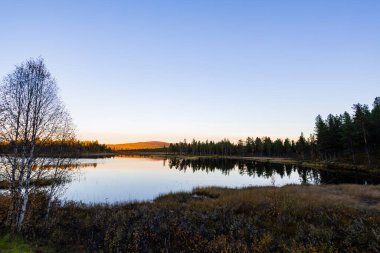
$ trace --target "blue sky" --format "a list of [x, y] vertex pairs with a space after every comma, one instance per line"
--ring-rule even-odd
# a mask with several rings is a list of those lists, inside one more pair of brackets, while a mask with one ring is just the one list
[[79, 137], [83, 139], [96, 139], [105, 143], [118, 143], [149, 140], [176, 141], [193, 138], [218, 140], [225, 137], [235, 140], [249, 136], [296, 137], [302, 131], [307, 135], [313, 132], [315, 117], [319, 114], [325, 117], [329, 113], [337, 114], [350, 109], [354, 102], [372, 104], [374, 98], [380, 94], [380, 1], [300, 1], [113, 1], [5, 1], [0, 1], [0, 78], [12, 71], [16, 65], [31, 57], [43, 56], [48, 68], [57, 80], [61, 95], [74, 120]]

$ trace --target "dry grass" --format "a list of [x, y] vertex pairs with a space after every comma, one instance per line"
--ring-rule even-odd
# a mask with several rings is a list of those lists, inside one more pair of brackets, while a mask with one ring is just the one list
[[197, 188], [190, 192], [173, 193], [161, 196], [152, 202], [135, 203], [111, 205], [87, 205], [76, 203], [54, 206], [49, 224], [40, 221], [41, 211], [36, 210], [34, 214], [30, 214], [27, 223], [25, 233], [29, 238], [42, 242], [47, 242], [55, 248], [68, 252], [222, 252], [380, 252], [380, 186], [360, 185], [340, 185], [310, 186], [290, 185], [283, 187], [254, 187], [234, 189], [215, 187]]
[[[192, 193], [175, 193], [161, 196], [155, 200], [157, 204], [168, 204], [185, 203], [196, 205], [203, 208], [218, 205], [232, 205], [244, 203], [255, 205], [272, 202], [277, 199], [277, 201], [289, 201], [300, 206], [305, 205], [319, 206], [322, 205], [343, 205], [348, 207], [364, 209], [370, 209], [380, 211], [380, 186], [370, 185], [362, 185], [342, 184], [340, 185], [306, 186], [290, 185], [279, 188], [277, 187], [252, 187], [235, 189], [218, 187], [209, 187], [195, 188]], [[200, 202], [199, 200], [204, 200], [207, 199], [207, 201]]]

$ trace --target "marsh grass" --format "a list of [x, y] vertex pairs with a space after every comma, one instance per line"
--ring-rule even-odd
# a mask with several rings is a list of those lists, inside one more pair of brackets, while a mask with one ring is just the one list
[[24, 232], [25, 238], [54, 246], [57, 251], [66, 252], [376, 252], [380, 251], [380, 187], [365, 185], [346, 185], [304, 186], [289, 185], [284, 187], [255, 187], [236, 189], [214, 187], [196, 188], [191, 192], [173, 193], [157, 197], [153, 202], [87, 205], [73, 202], [62, 205], [57, 202], [52, 212], [48, 223], [41, 222], [42, 212], [36, 208], [35, 214], [30, 214]]

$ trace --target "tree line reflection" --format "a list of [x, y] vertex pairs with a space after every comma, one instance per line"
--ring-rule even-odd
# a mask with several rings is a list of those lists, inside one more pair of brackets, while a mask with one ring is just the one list
[[167, 164], [170, 169], [174, 169], [185, 172], [190, 170], [191, 172], [204, 171], [207, 173], [213, 173], [216, 171], [221, 171], [224, 175], [228, 176], [231, 171], [237, 170], [242, 175], [247, 175], [251, 177], [265, 178], [268, 179], [278, 176], [281, 178], [289, 177], [294, 174], [298, 175], [300, 184], [340, 184], [344, 183], [361, 184], [380, 184], [380, 177], [375, 177], [372, 175], [359, 174], [354, 172], [336, 171], [321, 170], [302, 167], [295, 165], [276, 164], [251, 160], [212, 158], [170, 158], [168, 159], [164, 159], [164, 165]]

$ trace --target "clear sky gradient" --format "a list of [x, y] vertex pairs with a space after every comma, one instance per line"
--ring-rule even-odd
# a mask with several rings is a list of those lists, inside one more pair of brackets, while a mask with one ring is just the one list
[[175, 141], [192, 138], [217, 140], [226, 137], [234, 141], [248, 136], [295, 137], [302, 131], [307, 135], [314, 131], [314, 119], [319, 114], [325, 117], [329, 113], [337, 114], [350, 109], [353, 103], [361, 102], [371, 105], [375, 97], [380, 95], [380, 0], [352, 1], [347, 0], [305, 1], [223, 1], [219, 0], [177, 1], [9, 1], [0, 1], [0, 78], [12, 71], [16, 65], [31, 57], [44, 56], [48, 68], [57, 80], [62, 98], [72, 115], [79, 137], [83, 139], [97, 139], [104, 143], [119, 143], [150, 140]]

